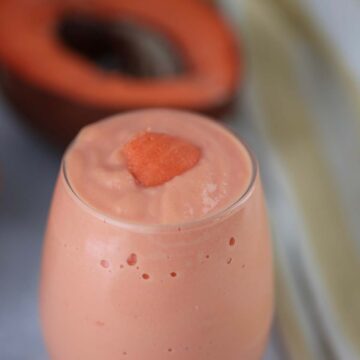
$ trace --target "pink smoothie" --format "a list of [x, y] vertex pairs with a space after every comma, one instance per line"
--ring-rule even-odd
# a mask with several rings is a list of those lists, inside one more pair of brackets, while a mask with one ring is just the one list
[[[147, 110], [116, 116], [83, 129], [67, 152], [57, 184], [50, 214], [44, 249], [41, 292], [41, 310], [45, 340], [52, 360], [163, 360], [259, 360], [262, 355], [271, 321], [273, 300], [272, 271], [270, 241], [261, 185], [254, 161], [242, 143], [228, 131], [204, 117], [184, 112], [165, 110]], [[129, 169], [129, 163], [122, 149], [135, 138], [146, 132], [171, 135], [198, 148], [201, 155], [196, 164], [180, 174], [157, 186], [143, 186]]]

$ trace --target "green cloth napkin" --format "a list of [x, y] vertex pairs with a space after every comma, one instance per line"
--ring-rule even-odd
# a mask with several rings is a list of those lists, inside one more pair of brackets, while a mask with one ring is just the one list
[[[317, 19], [312, 13], [307, 0], [225, 0], [219, 4], [235, 19], [243, 40], [246, 57], [246, 78], [244, 86], [246, 101], [252, 112], [254, 125], [263, 145], [259, 155], [261, 164], [264, 169], [269, 209], [273, 224], [277, 274], [277, 303], [276, 322], [281, 334], [285, 349], [290, 359], [309, 360], [333, 359], [346, 360], [360, 359], [360, 100], [359, 91], [355, 78], [347, 66], [344, 55], [326, 35]], [[354, 40], [354, 46], [359, 46], [358, 40]], [[340, 12], [341, 4], [336, 2]]]

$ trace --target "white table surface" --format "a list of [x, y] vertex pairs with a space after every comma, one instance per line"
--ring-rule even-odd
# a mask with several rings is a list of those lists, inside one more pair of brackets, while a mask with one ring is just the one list
[[[0, 360], [47, 360], [39, 327], [37, 300], [38, 279], [42, 240], [49, 204], [61, 157], [61, 152], [32, 131], [28, 129], [0, 95], [0, 249]], [[246, 119], [236, 119], [232, 116], [229, 124], [238, 129], [252, 144], [256, 141], [251, 133], [251, 127]], [[273, 334], [265, 360], [280, 360], [285, 358], [280, 355], [280, 348], [278, 338], [273, 330]]]

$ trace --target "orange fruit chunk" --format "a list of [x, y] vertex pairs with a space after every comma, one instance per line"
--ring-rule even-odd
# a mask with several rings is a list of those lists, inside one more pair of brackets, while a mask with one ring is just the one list
[[146, 132], [137, 136], [123, 147], [122, 152], [126, 160], [128, 169], [138, 183], [145, 187], [149, 187], [161, 185], [179, 175], [180, 175], [194, 167], [198, 162], [201, 156], [201, 152], [200, 148], [187, 141], [177, 137], [162, 133]]

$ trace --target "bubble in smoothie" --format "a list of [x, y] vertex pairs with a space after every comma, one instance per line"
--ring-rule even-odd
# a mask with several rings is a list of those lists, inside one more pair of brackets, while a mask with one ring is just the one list
[[130, 266], [132, 266], [136, 265], [137, 261], [137, 255], [135, 253], [131, 253], [133, 254], [130, 254], [127, 260], [127, 264]]

